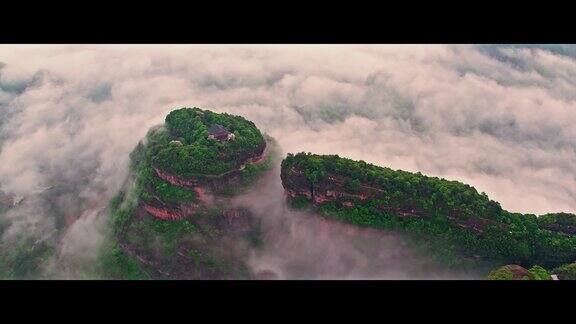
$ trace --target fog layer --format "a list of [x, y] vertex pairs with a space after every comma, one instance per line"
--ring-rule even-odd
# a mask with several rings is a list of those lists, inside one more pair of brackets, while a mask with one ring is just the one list
[[[574, 47], [448, 46], [295, 46], [26, 46], [0, 45], [0, 183], [2, 190], [29, 198], [3, 216], [10, 224], [1, 237], [4, 243], [22, 236], [50, 242], [58, 247], [57, 264], [88, 263], [94, 258], [105, 229], [102, 210], [120, 187], [127, 174], [128, 154], [151, 126], [161, 123], [171, 109], [186, 106], [194, 106], [241, 115], [255, 122], [260, 129], [274, 137], [285, 152], [306, 151], [335, 154], [377, 164], [466, 182], [485, 192], [509, 211], [536, 213], [576, 210], [576, 64]], [[349, 271], [335, 271], [328, 276], [346, 276]], [[267, 264], [283, 267], [280, 261], [268, 260]]]

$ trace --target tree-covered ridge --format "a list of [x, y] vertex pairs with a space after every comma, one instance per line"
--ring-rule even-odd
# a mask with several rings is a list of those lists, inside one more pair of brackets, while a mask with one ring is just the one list
[[[253, 123], [242, 117], [224, 113], [220, 114], [197, 108], [182, 108], [169, 113], [165, 121], [165, 127], [154, 130], [148, 136], [150, 144], [153, 165], [169, 172], [180, 175], [190, 177], [202, 175], [217, 175], [225, 173], [237, 168], [244, 163], [247, 158], [262, 153], [266, 144], [263, 135]], [[210, 140], [208, 129], [214, 125], [221, 125], [234, 135], [234, 139], [227, 141]]]
[[489, 199], [485, 193], [479, 194], [474, 187], [457, 181], [451, 181], [435, 177], [424, 176], [420, 173], [414, 173], [377, 166], [363, 161], [356, 161], [334, 155], [320, 155], [300, 153], [294, 155], [290, 153], [282, 163], [282, 169], [294, 167], [303, 170], [308, 180], [313, 183], [317, 182], [329, 173], [333, 173], [350, 179], [347, 187], [352, 190], [361, 183], [379, 188], [387, 192], [387, 204], [410, 207], [417, 204], [426, 210], [435, 214], [445, 213], [449, 211], [458, 210], [461, 216], [473, 216], [487, 218], [495, 220], [500, 220], [502, 209], [498, 203]]
[[[424, 244], [436, 246], [441, 257], [456, 264], [461, 254], [484, 259], [497, 264], [517, 263], [526, 266], [540, 265], [553, 268], [576, 260], [576, 235], [570, 235], [566, 230], [576, 222], [576, 215], [563, 213], [546, 215], [539, 219], [536, 215], [513, 213], [503, 210], [499, 204], [469, 185], [460, 182], [382, 167], [333, 155], [321, 155], [298, 153], [288, 155], [282, 163], [283, 182], [298, 173], [304, 175], [312, 190], [324, 187], [337, 176], [345, 180], [344, 190], [349, 193], [373, 188], [382, 193], [366, 200], [357, 199], [352, 207], [343, 205], [337, 198], [318, 203], [319, 210], [327, 215], [355, 224], [388, 229], [400, 229], [421, 238], [431, 238]], [[416, 217], [401, 217], [401, 211], [412, 211]]]

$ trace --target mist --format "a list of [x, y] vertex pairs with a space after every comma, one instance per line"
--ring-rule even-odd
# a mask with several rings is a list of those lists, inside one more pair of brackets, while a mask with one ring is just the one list
[[[2, 45], [0, 53], [0, 189], [25, 199], [2, 217], [10, 224], [1, 234], [4, 246], [22, 236], [46, 242], [58, 248], [51, 277], [77, 278], [75, 269], [89, 267], [105, 235], [105, 207], [124, 182], [128, 171], [128, 155], [151, 126], [162, 123], [166, 114], [177, 107], [192, 106], [244, 116], [277, 140], [284, 152], [308, 151], [323, 154], [335, 154], [380, 165], [452, 179], [471, 184], [510, 211], [540, 214], [561, 211], [576, 213], [576, 64], [574, 47], [533, 46], [411, 45], [362, 46], [326, 45], [228, 46], [172, 45], [98, 45]], [[254, 255], [250, 262], [254, 268], [275, 271], [281, 278], [298, 278], [306, 274], [316, 278], [404, 278], [413, 274], [419, 262], [403, 249], [394, 250], [403, 238], [383, 233], [370, 244], [382, 245], [381, 256], [367, 248], [354, 248], [341, 225], [325, 225], [318, 219], [285, 209], [279, 179], [269, 184], [269, 199], [251, 207], [267, 222], [271, 233], [284, 233], [261, 255]], [[283, 258], [273, 256], [289, 244], [303, 255]], [[320, 260], [317, 270], [303, 261], [306, 256]], [[315, 240], [327, 226], [326, 240]], [[303, 251], [308, 244], [315, 246], [309, 251]], [[415, 261], [399, 263], [399, 258]]]
[[422, 251], [417, 251], [410, 246], [408, 238], [396, 233], [344, 224], [336, 221], [321, 217], [309, 210], [295, 210], [287, 206], [286, 197], [280, 180], [280, 167], [276, 167], [255, 185], [256, 189], [233, 200], [234, 205], [248, 208], [253, 214], [261, 220], [263, 237], [262, 248], [254, 249], [248, 263], [253, 272], [257, 274], [264, 273], [273, 274], [273, 279], [306, 280], [358, 280], [379, 279], [392, 280], [415, 279], [476, 279], [481, 277], [476, 273], [452, 271], [445, 269], [431, 257]]

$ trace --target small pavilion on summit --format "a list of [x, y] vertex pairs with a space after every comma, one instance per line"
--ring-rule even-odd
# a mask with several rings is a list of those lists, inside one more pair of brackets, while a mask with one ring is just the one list
[[222, 141], [227, 141], [233, 139], [234, 139], [235, 135], [229, 131], [223, 126], [218, 124], [214, 124], [209, 128], [208, 132], [209, 132], [208, 138], [211, 139]]

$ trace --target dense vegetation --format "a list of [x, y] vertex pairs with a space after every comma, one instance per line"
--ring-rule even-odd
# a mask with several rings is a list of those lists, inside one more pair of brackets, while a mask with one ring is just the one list
[[122, 191], [117, 194], [111, 201], [109, 205], [109, 223], [111, 229], [105, 244], [100, 248], [99, 255], [99, 272], [102, 278], [107, 279], [127, 279], [132, 280], [149, 278], [149, 274], [144, 271], [138, 261], [132, 256], [121, 249], [120, 244], [131, 219], [137, 207], [138, 198], [142, 191], [142, 186], [135, 182], [132, 176], [128, 181], [128, 194]]
[[552, 271], [554, 274], [557, 274], [560, 280], [576, 280], [576, 262], [574, 263], [568, 264], [561, 266], [557, 268]]
[[537, 220], [540, 227], [551, 229], [564, 232], [568, 234], [576, 235], [576, 217], [574, 217], [574, 214], [564, 213], [552, 213], [539, 216]]
[[145, 201], [150, 201], [154, 196], [167, 203], [190, 202], [195, 201], [197, 197], [196, 193], [192, 190], [187, 189], [173, 185], [161, 179], [155, 174], [153, 169], [147, 165], [141, 165], [138, 170], [138, 183], [146, 190], [142, 190], [140, 197]]
[[138, 202], [145, 190], [137, 180], [125, 196], [122, 192], [110, 202], [111, 237], [101, 250], [99, 263], [102, 278], [123, 279], [178, 278], [196, 279], [221, 278], [249, 278], [249, 273], [243, 262], [247, 255], [241, 258], [237, 256], [246, 252], [245, 246], [258, 246], [260, 239], [259, 224], [252, 219], [250, 231], [238, 233], [230, 230], [224, 218], [221, 207], [208, 208], [198, 212], [192, 217], [175, 221], [166, 221], [151, 217], [134, 217]]
[[532, 274], [535, 280], [551, 280], [551, 275], [548, 270], [547, 270], [540, 266], [536, 265], [529, 269], [529, 270]]
[[[246, 156], [263, 148], [265, 144], [264, 137], [255, 125], [242, 117], [230, 115], [225, 113], [219, 114], [210, 111], [197, 108], [182, 108], [171, 112], [166, 118], [165, 128], [155, 130], [149, 136], [153, 165], [176, 174], [188, 177], [202, 175], [218, 175], [233, 170], [242, 164]], [[224, 141], [212, 140], [208, 138], [210, 125], [221, 125], [236, 136], [234, 140]]]
[[[336, 201], [330, 201], [319, 204], [318, 208], [323, 214], [338, 218], [349, 223], [386, 229], [397, 229], [412, 234], [416, 241], [431, 248], [440, 259], [451, 265], [462, 264], [479, 258], [496, 264], [506, 264], [513, 263], [527, 266], [540, 265], [550, 268], [576, 261], [576, 236], [544, 228], [543, 224], [556, 224], [564, 228], [576, 220], [576, 214], [551, 214], [539, 219], [536, 215], [513, 213], [503, 210], [497, 202], [489, 199], [485, 193], [478, 193], [473, 187], [463, 183], [402, 171], [398, 171], [332, 155], [319, 155], [300, 153], [295, 155], [289, 154], [282, 164], [283, 173], [288, 173], [293, 168], [303, 171], [313, 189], [330, 174], [336, 174], [347, 179], [346, 189], [351, 192], [359, 190], [359, 183], [384, 190], [385, 194], [377, 198], [361, 202], [357, 201], [353, 208], [349, 208]], [[382, 211], [379, 206], [389, 206], [406, 210], [415, 209], [421, 211], [427, 217], [400, 217], [392, 211]], [[457, 225], [482, 220], [483, 229], [481, 233]]]
[[551, 274], [547, 270], [542, 267], [538, 266], [534, 266], [528, 270], [520, 266], [516, 265], [505, 265], [494, 270], [489, 273], [486, 279], [491, 280], [552, 280]]
[[[168, 115], [164, 126], [151, 129], [148, 133], [145, 141], [139, 143], [130, 156], [131, 173], [124, 190], [110, 202], [110, 218], [111, 230], [109, 243], [102, 248], [100, 255], [101, 277], [106, 278], [125, 279], [172, 278], [202, 279], [211, 278], [248, 278], [249, 274], [244, 262], [247, 256], [238, 257], [246, 252], [246, 246], [258, 246], [261, 242], [258, 222], [245, 212], [239, 212], [249, 225], [249, 230], [238, 231], [231, 228], [224, 216], [225, 205], [210, 206], [199, 200], [194, 190], [174, 185], [158, 177], [155, 167], [186, 178], [203, 179], [204, 190], [208, 189], [212, 195], [226, 196], [238, 193], [247, 188], [263, 173], [271, 169], [276, 149], [272, 138], [265, 138], [254, 125], [243, 118], [201, 110], [197, 108], [184, 108], [172, 112]], [[179, 220], [160, 220], [150, 215], [135, 217], [143, 204], [161, 205], [165, 208], [173, 208], [193, 202], [199, 206], [192, 216]], [[220, 142], [208, 138], [208, 127], [214, 124], [222, 125], [235, 134], [234, 140]], [[266, 144], [271, 144], [266, 159], [257, 164], [247, 164], [238, 170], [250, 155], [261, 153]], [[240, 175], [232, 185], [226, 185], [227, 172], [237, 169]], [[210, 185], [211, 181], [224, 185]]]
[[109, 242], [101, 248], [100, 263], [100, 272], [103, 279], [119, 279], [132, 280], [149, 279], [150, 275], [142, 269], [139, 263], [135, 258], [128, 255], [120, 248], [116, 242]]
[[8, 247], [0, 246], [0, 279], [39, 279], [42, 274], [43, 267], [46, 263], [54, 254], [54, 249], [49, 245], [43, 242], [36, 243], [32, 240], [21, 239]]
[[[219, 211], [195, 214], [193, 219], [185, 219], [177, 221], [168, 221], [160, 220], [150, 216], [145, 218], [134, 218], [138, 203], [147, 193], [145, 186], [146, 180], [139, 177], [130, 188], [127, 195], [121, 193], [110, 202], [110, 221], [112, 230], [108, 242], [101, 248], [99, 264], [102, 278], [127, 279], [131, 280], [157, 278], [161, 277], [162, 269], [182, 267], [182, 257], [177, 254], [177, 249], [183, 244], [195, 244], [193, 249], [183, 257], [190, 263], [193, 259], [198, 269], [202, 267], [210, 269], [213, 275], [221, 274], [224, 270], [228, 270], [222, 259], [207, 242], [214, 241], [219, 233], [212, 221], [218, 219]], [[157, 264], [143, 264], [134, 255], [144, 256], [150, 259], [155, 259]], [[191, 276], [197, 274], [191, 267], [187, 275]]]

